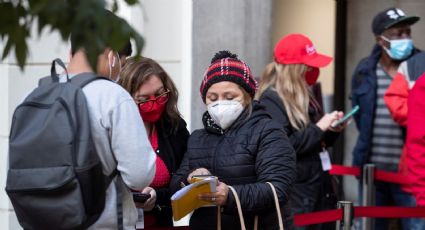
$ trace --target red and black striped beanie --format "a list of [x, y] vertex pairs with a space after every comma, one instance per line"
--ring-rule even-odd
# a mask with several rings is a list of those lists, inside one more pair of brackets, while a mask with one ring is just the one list
[[228, 51], [220, 51], [211, 59], [211, 64], [206, 71], [202, 82], [200, 88], [200, 93], [205, 104], [206, 94], [210, 86], [216, 83], [223, 81], [230, 81], [235, 83], [239, 85], [253, 98], [257, 89], [258, 85], [257, 81], [255, 80], [249, 67], [246, 63], [238, 59], [237, 55], [233, 54]]

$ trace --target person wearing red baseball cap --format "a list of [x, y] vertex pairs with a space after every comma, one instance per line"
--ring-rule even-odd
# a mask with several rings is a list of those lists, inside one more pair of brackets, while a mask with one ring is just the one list
[[332, 145], [341, 131], [345, 128], [345, 123], [333, 128], [332, 124], [343, 117], [343, 112], [337, 111], [325, 114], [319, 104], [314, 98], [310, 86], [315, 84], [319, 76], [320, 68], [328, 65], [332, 61], [331, 57], [318, 53], [310, 39], [302, 34], [291, 34], [282, 38], [277, 44], [274, 50], [274, 61], [267, 65], [262, 76], [256, 98], [263, 104], [270, 115], [283, 126], [297, 154], [297, 177], [291, 196], [290, 201], [292, 214], [306, 213], [324, 209], [324, 197], [331, 197], [335, 198], [334, 193], [327, 195], [323, 188], [330, 187], [331, 179], [327, 171], [330, 165], [330, 159], [326, 147]]

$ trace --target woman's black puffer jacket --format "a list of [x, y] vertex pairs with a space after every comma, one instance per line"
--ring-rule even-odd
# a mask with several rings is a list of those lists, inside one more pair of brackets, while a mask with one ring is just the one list
[[334, 207], [338, 198], [336, 196], [332, 179], [328, 172], [323, 171], [319, 154], [323, 150], [323, 146], [331, 146], [339, 136], [339, 133], [328, 131], [324, 132], [315, 124], [323, 115], [321, 109], [315, 108], [311, 104], [309, 108], [309, 117], [311, 121], [304, 129], [297, 130], [291, 125], [284, 105], [282, 100], [274, 88], [268, 88], [262, 95], [260, 99], [261, 104], [265, 106], [267, 111], [275, 121], [279, 123], [281, 127], [285, 130], [297, 154], [297, 162], [296, 166], [297, 170], [296, 180], [293, 187], [293, 192], [291, 198], [291, 208], [294, 215], [296, 214], [329, 209]]
[[[255, 214], [259, 216], [259, 229], [278, 229], [278, 224], [272, 191], [266, 182], [270, 182], [275, 186], [284, 216], [285, 227], [292, 227], [292, 221], [289, 217], [287, 203], [290, 191], [295, 178], [295, 153], [285, 133], [279, 124], [273, 122], [262, 106], [254, 101], [252, 105], [252, 114], [249, 116], [249, 108], [245, 110], [228, 130], [222, 131], [218, 126], [214, 125], [207, 112], [203, 118], [205, 128], [193, 132], [188, 141], [188, 148], [181, 165], [171, 181], [171, 188], [174, 192], [180, 189], [181, 182], [186, 183], [188, 174], [198, 168], [206, 168], [222, 182], [234, 187], [240, 198], [248, 230], [252, 228]], [[195, 211], [190, 221], [190, 229], [216, 229], [216, 208], [201, 208]], [[239, 219], [237, 215], [236, 203], [229, 189], [227, 203], [222, 210], [222, 229], [240, 229]]]

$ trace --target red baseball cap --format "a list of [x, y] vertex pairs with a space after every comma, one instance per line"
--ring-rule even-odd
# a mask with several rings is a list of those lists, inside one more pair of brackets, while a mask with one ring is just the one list
[[305, 36], [301, 34], [289, 34], [281, 39], [277, 44], [274, 50], [274, 57], [276, 62], [282, 64], [303, 64], [314, 67], [322, 67], [326, 66], [331, 62], [333, 58], [322, 54], [317, 53], [316, 49], [310, 39]]

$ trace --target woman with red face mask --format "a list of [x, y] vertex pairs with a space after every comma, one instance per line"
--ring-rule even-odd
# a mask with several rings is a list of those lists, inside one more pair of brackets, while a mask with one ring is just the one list
[[118, 83], [130, 93], [134, 99], [138, 107], [152, 146], [157, 154], [156, 165], [156, 174], [150, 186], [145, 188], [140, 192], [151, 195], [144, 203], [136, 202], [136, 206], [143, 209], [144, 213], [144, 229], [161, 229], [172, 228], [172, 213], [170, 199], [171, 196], [169, 186], [171, 176], [179, 167], [187, 146], [187, 140], [189, 136], [185, 121], [181, 117], [177, 107], [178, 92], [172, 80], [160, 65], [152, 59], [141, 57], [132, 57], [127, 60], [121, 73], [121, 77]]
[[[263, 73], [256, 97], [266, 108], [271, 117], [280, 123], [286, 132], [297, 154], [297, 178], [290, 198], [290, 202], [292, 214], [306, 213], [323, 209], [324, 197], [332, 197], [334, 194], [325, 194], [331, 184], [330, 177], [325, 170], [329, 170], [325, 161], [330, 158], [325, 147], [332, 145], [339, 133], [344, 128], [345, 124], [333, 128], [332, 124], [343, 117], [343, 113], [338, 111], [325, 114], [319, 103], [314, 98], [310, 87], [316, 83], [320, 73], [319, 68], [324, 67], [332, 61], [331, 57], [317, 53], [310, 39], [300, 34], [290, 34], [279, 41], [274, 50], [274, 61], [267, 66]], [[320, 163], [323, 156], [323, 164]]]

